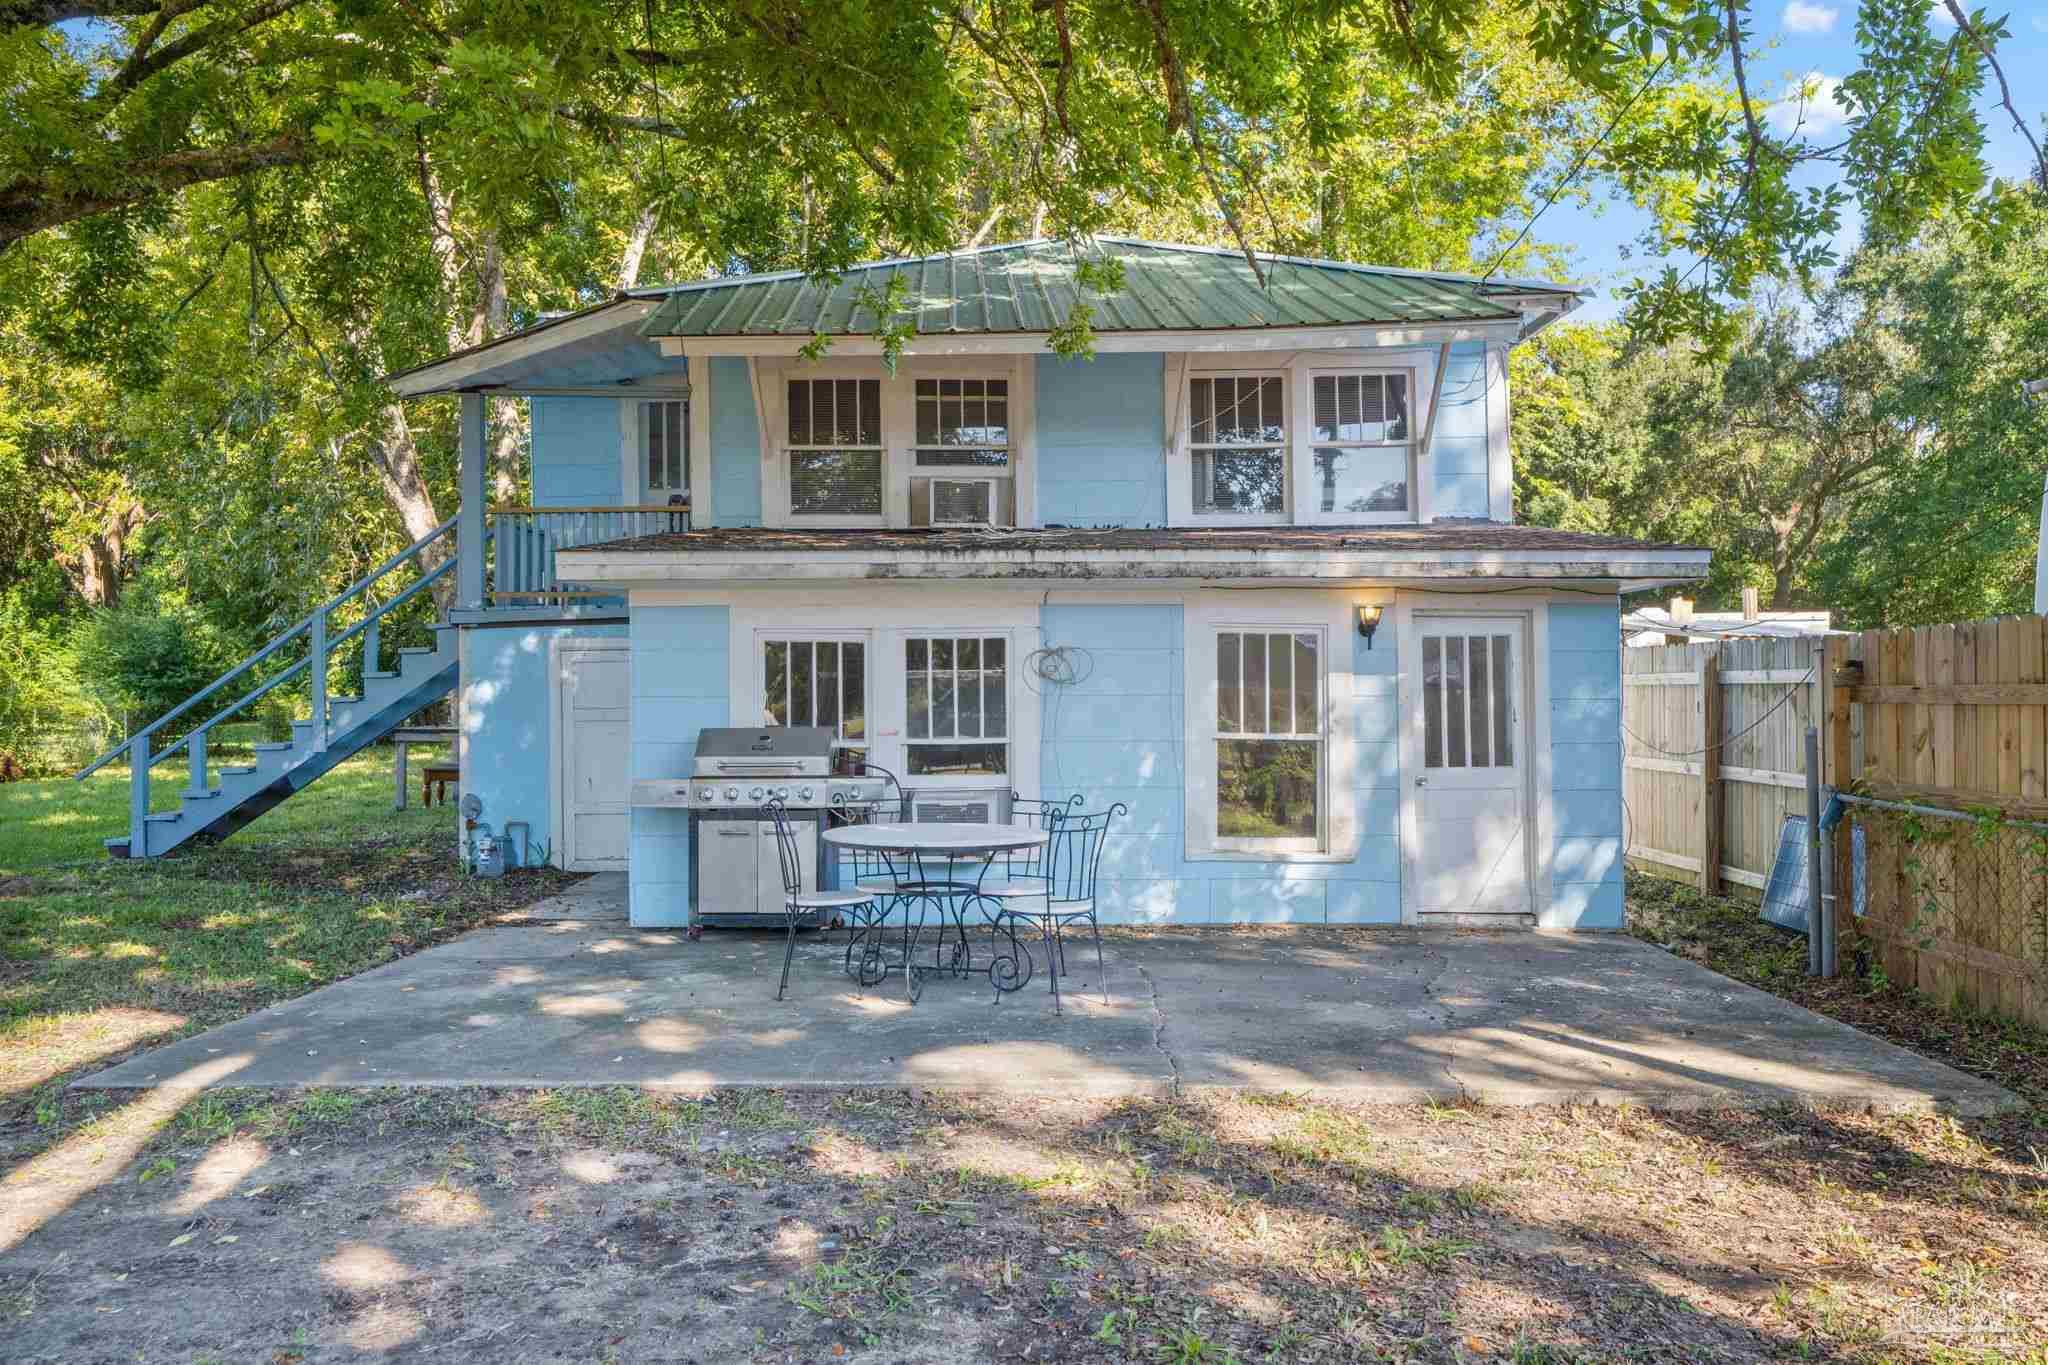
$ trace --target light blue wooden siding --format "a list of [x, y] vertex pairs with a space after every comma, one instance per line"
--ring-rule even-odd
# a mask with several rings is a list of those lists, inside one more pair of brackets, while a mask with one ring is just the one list
[[1044, 524], [1142, 526], [1166, 523], [1164, 447], [1164, 357], [1156, 353], [1104, 353], [1091, 360], [1067, 360], [1050, 354], [1038, 357], [1035, 377], [1038, 516]]
[[464, 792], [477, 795], [484, 805], [479, 819], [501, 833], [511, 821], [526, 821], [530, 827], [530, 843], [536, 849], [551, 839], [553, 793], [548, 780], [553, 723], [553, 691], [548, 669], [551, 643], [556, 639], [623, 635], [623, 624], [575, 627], [474, 628], [461, 630], [463, 719], [469, 734], [469, 750], [464, 772]]
[[707, 362], [712, 394], [710, 425], [711, 504], [719, 527], [756, 526], [762, 524], [760, 431], [746, 360], [736, 357], [711, 357]]
[[597, 397], [538, 397], [531, 400], [533, 506], [618, 505], [626, 495], [621, 486], [621, 405], [617, 400]]
[[1620, 624], [1618, 604], [1588, 603], [1554, 604], [1549, 609], [1550, 708], [1554, 827], [1551, 833], [1552, 901], [1538, 920], [1546, 928], [1618, 929], [1623, 924], [1622, 835]]
[[[1433, 471], [1431, 515], [1439, 517], [1486, 517], [1489, 513], [1488, 450], [1488, 384], [1484, 342], [1467, 342], [1453, 345], [1444, 375], [1438, 417], [1429, 461]], [[1415, 405], [1418, 418], [1425, 416], [1428, 394], [1420, 394]]]
[[1397, 723], [1393, 632], [1382, 631], [1370, 653], [1355, 637], [1349, 646], [1359, 680], [1347, 705], [1360, 740], [1358, 777], [1341, 798], [1356, 803], [1363, 841], [1357, 859], [1341, 864], [1296, 864], [1188, 859], [1184, 831], [1184, 616], [1178, 605], [1055, 605], [1041, 614], [1046, 643], [1073, 648], [1086, 674], [1073, 686], [1047, 688], [1042, 705], [1041, 786], [1054, 798], [1082, 791], [1091, 810], [1119, 800], [1131, 809], [1104, 851], [1101, 888], [1104, 917], [1111, 922], [1160, 923], [1292, 922], [1391, 923], [1400, 919]]
[[[637, 779], [688, 775], [700, 729], [729, 723], [729, 610], [724, 607], [639, 607], [634, 608], [632, 626], [632, 775]], [[630, 813], [629, 913], [633, 925], [681, 925], [689, 918], [689, 830], [686, 810], [641, 808]]]

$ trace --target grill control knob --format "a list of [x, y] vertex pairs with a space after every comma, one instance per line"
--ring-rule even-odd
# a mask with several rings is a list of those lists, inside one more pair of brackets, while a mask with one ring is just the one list
[[813, 788], [809, 786], [803, 786], [798, 789], [798, 799], [807, 802], [811, 800], [813, 796]]
[[738, 799], [740, 793], [738, 786], [726, 786], [724, 794], [726, 799], [730, 801]]
[[787, 800], [789, 796], [789, 787], [783, 786], [775, 789], [775, 796], [779, 799]]
[[765, 793], [763, 788], [759, 786], [754, 786], [748, 790], [748, 799], [757, 802], [763, 799]]

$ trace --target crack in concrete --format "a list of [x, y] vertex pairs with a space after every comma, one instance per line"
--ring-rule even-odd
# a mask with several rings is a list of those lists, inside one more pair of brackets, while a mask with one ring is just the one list
[[1165, 1046], [1164, 1037], [1166, 1018], [1160, 1002], [1160, 994], [1157, 982], [1141, 963], [1133, 963], [1134, 968], [1147, 985], [1150, 993], [1152, 1011], [1154, 1018], [1153, 1041], [1155, 1049], [1165, 1058], [1171, 1071], [1170, 1094], [1176, 1098], [1181, 1094], [1182, 1076], [1180, 1064], [1172, 1051]]
[[[1442, 1068], [1445, 1079], [1456, 1090], [1458, 1098], [1468, 1098], [1471, 1092], [1455, 1070], [1457, 1057], [1455, 1040], [1451, 1028], [1455, 1015], [1453, 1008], [1444, 1004], [1442, 1019], [1444, 1028], [1443, 1043], [1446, 1053]], [[1440, 947], [1426, 949], [1438, 958], [1438, 967], [1420, 987], [1422, 994], [1433, 1003], [1437, 1002], [1433, 989], [1450, 968], [1450, 955]]]

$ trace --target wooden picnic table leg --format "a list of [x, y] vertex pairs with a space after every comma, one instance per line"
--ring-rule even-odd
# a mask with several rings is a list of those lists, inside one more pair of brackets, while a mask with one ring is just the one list
[[407, 757], [408, 745], [406, 740], [396, 740], [395, 745], [396, 754], [395, 763], [395, 790], [394, 811], [404, 811], [407, 807]]

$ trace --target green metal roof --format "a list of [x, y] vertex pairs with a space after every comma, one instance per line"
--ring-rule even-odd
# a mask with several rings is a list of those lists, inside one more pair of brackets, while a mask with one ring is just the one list
[[826, 284], [793, 271], [634, 291], [664, 299], [640, 330], [648, 337], [858, 335], [875, 331], [878, 321], [859, 296], [902, 276], [920, 335], [1047, 332], [1066, 322], [1083, 293], [1094, 308], [1091, 326], [1099, 333], [1380, 324], [1438, 324], [1519, 320], [1519, 300], [1536, 293], [1569, 299], [1577, 291], [1555, 283], [1498, 280], [1279, 256], [1262, 256], [1263, 288], [1242, 255], [1226, 249], [1099, 237], [1086, 251], [1091, 257], [1122, 262], [1126, 286], [1112, 295], [1077, 290], [1072, 249], [1064, 242], [1041, 240], [853, 267]]

